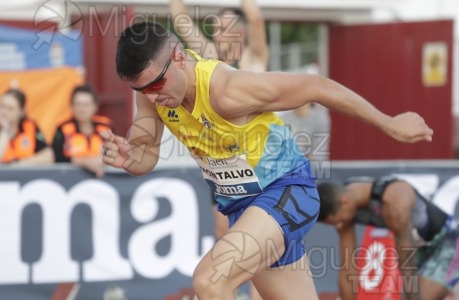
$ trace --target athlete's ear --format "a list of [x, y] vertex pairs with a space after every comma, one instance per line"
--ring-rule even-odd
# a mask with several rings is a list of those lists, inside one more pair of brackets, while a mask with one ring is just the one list
[[179, 63], [179, 67], [182, 69], [184, 69], [186, 64], [187, 57], [184, 52], [183, 53], [181, 48], [178, 52], [177, 50], [174, 56], [174, 61]]

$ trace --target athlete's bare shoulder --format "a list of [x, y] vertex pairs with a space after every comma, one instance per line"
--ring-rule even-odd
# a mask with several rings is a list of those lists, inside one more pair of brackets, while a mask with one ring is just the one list
[[250, 82], [234, 84], [236, 80], [233, 80], [239, 76], [244, 76], [248, 71], [241, 70], [233, 68], [225, 64], [220, 64], [214, 71], [210, 83], [209, 98], [210, 104], [214, 111], [223, 118], [232, 123], [241, 125], [247, 123], [251, 116], [252, 112], [248, 110], [246, 105], [243, 100], [245, 98], [245, 90], [250, 87]]
[[226, 93], [226, 89], [228, 88], [228, 84], [231, 78], [238, 70], [224, 63], [219, 63], [216, 67], [213, 72], [210, 80], [209, 91], [209, 98], [211, 105], [217, 112], [223, 103]]

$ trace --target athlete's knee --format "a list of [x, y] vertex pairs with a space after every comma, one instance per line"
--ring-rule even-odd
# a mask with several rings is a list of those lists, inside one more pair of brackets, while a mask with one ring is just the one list
[[220, 299], [222, 295], [227, 295], [233, 293], [235, 289], [228, 281], [228, 279], [223, 276], [219, 276], [218, 271], [211, 268], [206, 268], [202, 266], [198, 266], [195, 271], [193, 275], [193, 288], [197, 296], [201, 299]]
[[201, 299], [217, 297], [218, 295], [218, 291], [215, 287], [212, 282], [211, 282], [206, 278], [200, 274], [195, 273], [193, 276], [193, 289], [197, 296]]

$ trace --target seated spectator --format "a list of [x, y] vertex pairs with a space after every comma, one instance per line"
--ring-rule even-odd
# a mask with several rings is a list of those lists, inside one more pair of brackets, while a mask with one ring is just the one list
[[105, 117], [95, 115], [98, 107], [96, 95], [89, 86], [83, 85], [75, 88], [72, 93], [71, 102], [73, 114], [72, 118], [63, 122], [57, 129], [52, 144], [55, 156], [56, 162], [70, 162], [76, 165], [84, 168], [93, 173], [98, 177], [102, 177], [104, 173], [102, 161], [103, 140], [99, 133], [110, 129], [111, 120]]
[[44, 164], [53, 162], [53, 152], [46, 142], [44, 136], [38, 126], [35, 122], [27, 118], [25, 111], [26, 97], [22, 91], [15, 89], [10, 89], [4, 93], [0, 100], [0, 160], [2, 164], [17, 165], [22, 165], [26, 166]]

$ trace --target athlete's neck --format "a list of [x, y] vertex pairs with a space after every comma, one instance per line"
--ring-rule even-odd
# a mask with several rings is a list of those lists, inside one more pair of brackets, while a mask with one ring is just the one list
[[186, 72], [187, 84], [188, 88], [184, 98], [181, 105], [191, 113], [194, 107], [196, 95], [196, 77], [195, 70], [197, 63], [196, 59], [188, 63], [186, 68]]

